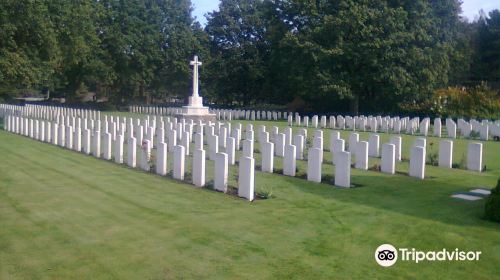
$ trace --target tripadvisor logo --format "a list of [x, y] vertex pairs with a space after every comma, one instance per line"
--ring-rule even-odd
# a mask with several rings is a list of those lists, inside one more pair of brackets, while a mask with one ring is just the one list
[[396, 249], [393, 245], [389, 244], [383, 244], [378, 247], [375, 251], [375, 259], [379, 265], [384, 266], [382, 267], [387, 267], [391, 266], [395, 264], [398, 258], [398, 253]]
[[480, 251], [462, 251], [457, 248], [450, 251], [444, 248], [439, 251], [421, 251], [414, 249], [402, 248], [396, 249], [392, 244], [382, 244], [375, 251], [375, 260], [380, 266], [389, 267], [393, 265], [397, 262], [398, 258], [402, 261], [408, 261], [418, 263], [424, 261], [478, 261], [482, 252]]

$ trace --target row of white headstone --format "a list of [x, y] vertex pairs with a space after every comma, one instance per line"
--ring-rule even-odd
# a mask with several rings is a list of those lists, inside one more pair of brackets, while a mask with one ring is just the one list
[[8, 114], [27, 117], [49, 120], [55, 120], [61, 115], [73, 117], [79, 117], [89, 119], [95, 119], [93, 120], [101, 119], [101, 112], [96, 110], [82, 109], [72, 108], [56, 106], [50, 106], [36, 105], [26, 104], [25, 106], [2, 104], [0, 104], [0, 117], [4, 116]]
[[[135, 136], [138, 143], [142, 143], [143, 139], [147, 139], [152, 147], [155, 137], [156, 127], [163, 128], [168, 139], [168, 150], [172, 151], [178, 139], [185, 148], [184, 152], [189, 156], [189, 142], [193, 134], [193, 122], [187, 123], [182, 119], [179, 123], [175, 117], [171, 122], [170, 118], [146, 116], [144, 120], [129, 118], [128, 126], [125, 117], [120, 123], [120, 118], [109, 117], [112, 123], [108, 126], [108, 116], [104, 117], [104, 130], [108, 132], [108, 127], [111, 127], [112, 139], [115, 139], [116, 131], [128, 131], [126, 140]], [[302, 128], [298, 135], [292, 136], [292, 128], [286, 128], [282, 136], [279, 132], [278, 127], [272, 127], [271, 137], [274, 143], [269, 142], [269, 134], [265, 135], [266, 126], [259, 126], [259, 136], [257, 140], [261, 142], [262, 166], [263, 171], [272, 170], [273, 155], [285, 157], [284, 175], [295, 174], [295, 158], [303, 160], [304, 140], [307, 136], [307, 130]], [[242, 131], [241, 124], [237, 124], [235, 130], [231, 133], [231, 123], [218, 123], [208, 123], [206, 132], [210, 159], [214, 161], [219, 147], [225, 148], [230, 161], [234, 165], [235, 149], [239, 150]], [[379, 139], [378, 135], [371, 135], [368, 143], [359, 140], [359, 134], [353, 132], [349, 138], [348, 152], [355, 154], [356, 163], [355, 167], [361, 169], [367, 169], [368, 162], [365, 150], [372, 156], [378, 156]], [[321, 167], [323, 155], [323, 131], [316, 131], [312, 146], [308, 156], [308, 178], [312, 181], [321, 181]], [[346, 186], [350, 184], [337, 182], [348, 181], [341, 178], [351, 177], [346, 171], [342, 171], [344, 166], [350, 167], [350, 154], [344, 154], [344, 140], [339, 138], [339, 131], [333, 131], [330, 143], [330, 152], [340, 154], [334, 158], [346, 158], [336, 165], [336, 186]], [[382, 161], [381, 168], [382, 172], [394, 173], [395, 165], [394, 160], [401, 160], [401, 137], [395, 136], [388, 145], [384, 145], [382, 151]], [[423, 174], [425, 169], [425, 144], [423, 151], [412, 151], [410, 159], [410, 174]], [[475, 148], [469, 148], [468, 159], [468, 169], [480, 171], [481, 167], [482, 152], [472, 152]], [[252, 142], [251, 146], [246, 146], [248, 142], [243, 142], [243, 154], [253, 158], [253, 125], [249, 124], [246, 131], [246, 138]], [[77, 119], [78, 126], [81, 127], [81, 120], [74, 117], [58, 115], [57, 121], [62, 124], [67, 123], [74, 127]], [[88, 123], [84, 118], [84, 127], [90, 126], [94, 130], [94, 119]], [[164, 141], [164, 131], [158, 134], [158, 144]], [[440, 160], [447, 158], [444, 147], [440, 152]], [[100, 120], [95, 121], [97, 128], [100, 132]], [[203, 131], [204, 124], [200, 123], [196, 126]], [[417, 173], [412, 171], [423, 164]], [[232, 143], [236, 142], [226, 148], [226, 143]], [[272, 148], [273, 153], [266, 152]], [[469, 164], [474, 161], [478, 164]], [[476, 149], [482, 150], [482, 146]], [[447, 162], [451, 163], [451, 157]], [[470, 145], [477, 145], [477, 142]], [[394, 150], [390, 145], [394, 145]], [[293, 137], [293, 146], [291, 141]]]
[[[402, 118], [398, 117], [385, 117], [379, 116], [375, 117], [369, 116], [358, 116], [354, 117], [337, 115], [339, 116], [330, 116], [327, 124], [327, 117], [322, 115], [319, 121], [319, 127], [324, 128], [328, 127], [334, 129], [368, 131], [375, 132], [391, 132], [399, 134], [404, 133], [413, 135], [416, 134], [426, 136], [430, 135], [430, 118], [425, 118], [421, 120], [417, 117], [411, 119], [407, 117]], [[481, 140], [488, 140], [490, 128], [493, 136], [500, 136], [500, 121], [492, 122], [484, 119], [481, 123], [473, 119], [468, 122], [462, 119], [458, 119], [458, 132], [464, 137], [470, 137], [472, 132], [479, 133]], [[291, 115], [288, 115], [288, 126], [310, 126], [308, 115], [302, 118], [298, 115], [295, 116], [295, 122]], [[457, 124], [449, 117], [446, 121], [446, 133], [449, 138], [457, 138]], [[436, 137], [442, 137], [442, 120], [439, 118], [435, 118], [433, 124], [433, 135]], [[311, 127], [318, 127], [318, 115], [312, 116]]]
[[[234, 120], [238, 119], [255, 120], [272, 120], [276, 121], [286, 119], [289, 113], [288, 112], [272, 111], [239, 110], [233, 109], [211, 109], [209, 112], [215, 114], [218, 120]], [[183, 113], [183, 109], [178, 107], [171, 107], [149, 106], [129, 106], [129, 112], [134, 113], [140, 114], [161, 115], [177, 115]]]
[[[310, 118], [307, 116], [301, 116], [297, 113], [273, 111], [245, 110], [235, 110], [227, 109], [221, 110], [215, 109], [210, 111], [217, 115], [218, 120], [225, 120], [242, 119], [251, 120], [275, 120], [287, 119], [290, 126], [300, 126], [318, 128], [323, 128], [342, 129], [377, 132], [387, 132], [414, 134], [419, 134], [425, 136], [430, 135], [431, 123], [430, 118], [420, 118], [380, 116], [357, 116], [353, 117], [340, 115], [327, 117], [326, 115], [321, 116], [315, 115]], [[445, 122], [446, 134], [448, 138], [457, 138], [457, 134], [463, 137], [471, 137], [472, 132], [479, 134], [480, 140], [487, 140], [495, 136], [500, 137], [500, 120], [492, 121], [486, 120], [478, 121], [472, 118], [469, 122], [459, 118], [456, 123], [452, 118], [447, 118]], [[139, 113], [165, 115], [175, 115], [181, 113], [181, 109], [176, 107], [134, 106], [129, 106], [129, 112]], [[433, 122], [433, 135], [437, 137], [442, 137], [443, 130], [441, 118], [435, 118]]]
[[[303, 160], [307, 135], [307, 129], [300, 129], [297, 135], [293, 135], [290, 127], [284, 129], [283, 133], [280, 133], [278, 127], [272, 127], [271, 134], [267, 132], [265, 126], [259, 125], [258, 130], [258, 139], [262, 161], [262, 171], [273, 173], [274, 156], [283, 157], [283, 175], [295, 176], [296, 168], [296, 160]], [[368, 157], [379, 157], [380, 137], [376, 134], [372, 134], [367, 141], [359, 141], [359, 133], [350, 133], [346, 149], [346, 141], [340, 138], [340, 131], [331, 131], [329, 147], [332, 157], [332, 162], [335, 166], [335, 185], [342, 187], [350, 187], [351, 154], [355, 160], [354, 167], [357, 169], [368, 170]], [[312, 145], [308, 150], [307, 163], [307, 180], [321, 182], [324, 145], [322, 130], [315, 130]], [[382, 144], [381, 161], [381, 171], [385, 173], [394, 174], [396, 163], [401, 160], [402, 137], [393, 135], [389, 143]], [[424, 179], [425, 175], [426, 153], [426, 138], [418, 138], [412, 146], [410, 154], [410, 176]], [[482, 172], [482, 143], [470, 143], [468, 147], [467, 162], [467, 169]], [[439, 155], [438, 166], [446, 168], [452, 168], [453, 156], [453, 140], [441, 140], [439, 147]], [[253, 125], [247, 124], [246, 138], [253, 138]]]
[[[76, 117], [73, 113], [66, 116], [59, 114], [54, 122], [8, 115], [6, 119], [5, 128], [10, 131], [79, 151], [99, 157], [103, 155], [104, 159], [111, 159], [111, 146], [115, 147], [115, 160], [119, 163], [123, 163], [123, 139], [128, 139], [129, 146], [127, 164], [132, 167], [136, 166], [136, 144], [141, 142], [141, 152], [140, 167], [148, 171], [151, 151], [156, 138], [159, 153], [157, 166], [159, 174], [163, 174], [167, 163], [163, 160], [163, 153], [170, 150], [174, 155], [173, 178], [184, 180], [184, 157], [190, 154], [189, 145], [193, 132], [193, 122], [187, 123], [182, 119], [179, 123], [175, 117], [171, 123], [169, 118], [147, 116], [145, 119], [122, 118], [105, 115], [103, 121]], [[209, 154], [209, 158], [215, 162], [215, 175], [214, 188], [221, 191], [227, 191], [227, 182], [228, 164], [234, 165], [236, 152], [242, 147], [242, 155], [239, 160], [241, 169], [246, 169], [239, 177], [240, 186], [245, 184], [248, 188], [239, 188], [241, 195], [249, 199], [253, 199], [253, 191], [242, 191], [253, 186], [254, 147], [253, 126], [248, 124], [245, 139], [241, 141], [242, 128], [241, 124], [237, 124], [231, 134], [231, 123], [223, 123], [207, 124], [206, 132]], [[199, 123], [196, 127], [193, 172], [193, 183], [200, 186], [205, 183], [198, 174], [204, 174], [204, 161], [198, 159], [202, 156], [203, 144], [203, 129], [206, 124]], [[317, 148], [311, 151], [309, 157], [308, 180], [321, 182], [321, 171], [322, 159], [314, 156], [314, 151], [318, 156], [323, 154], [321, 143], [321, 149]], [[342, 161], [346, 165], [341, 175], [340, 163], [337, 168], [336, 185], [350, 187], [350, 162]], [[284, 174], [295, 175], [295, 151], [291, 154], [287, 146], [287, 156], [293, 157], [293, 169], [286, 164]], [[285, 147], [280, 153], [277, 149], [277, 155], [285, 156]], [[101, 131], [104, 131], [103, 140], [101, 153]], [[267, 157], [272, 163], [274, 154]], [[169, 144], [164, 144], [165, 133]], [[219, 148], [225, 149], [225, 153], [219, 152]], [[177, 141], [181, 141], [181, 145], [176, 145]]]
[[[149, 172], [151, 168], [151, 151], [156, 138], [156, 173], [160, 175], [167, 175], [167, 153], [170, 149], [173, 154], [173, 163], [172, 172], [175, 179], [184, 180], [185, 174], [185, 163], [191, 141], [191, 137], [188, 131], [178, 134], [183, 135], [180, 139], [181, 144], [176, 144], [178, 139], [176, 134], [189, 126], [182, 122], [177, 123], [176, 129], [173, 129], [173, 122], [167, 122], [165, 127], [161, 120], [157, 131], [155, 126], [149, 126], [148, 119], [144, 120], [144, 128], [140, 120], [136, 120], [137, 127], [133, 125], [134, 121], [129, 118], [129, 126], [125, 125], [127, 121], [124, 117], [121, 123], [119, 118], [105, 117], [102, 128], [100, 119], [96, 121], [66, 116], [62, 116], [53, 122], [49, 121], [11, 115], [7, 115], [4, 119], [4, 126], [5, 130], [41, 141], [49, 143], [108, 160], [112, 160], [114, 155], [114, 161], [120, 164], [124, 163], [123, 157], [124, 151], [124, 139], [127, 139], [127, 165], [136, 168], [137, 147], [140, 143], [140, 152], [139, 168]], [[254, 197], [254, 157], [241, 156], [239, 160], [238, 195], [251, 201]], [[194, 135], [195, 145], [193, 156], [192, 184], [201, 187], [205, 186], [205, 152], [203, 148], [203, 126], [197, 126], [197, 131]], [[214, 157], [215, 164], [214, 189], [227, 192], [228, 170], [228, 154], [217, 152]], [[164, 127], [168, 128], [167, 137], [171, 140], [165, 143], [165, 137]], [[157, 124], [153, 120], [150, 124]], [[143, 135], [144, 130], [148, 131]], [[208, 130], [213, 132], [213, 128]]]
[[[316, 115], [311, 118], [311, 123], [308, 116], [301, 117], [298, 113], [294, 113], [271, 111], [239, 110], [229, 110], [211, 110], [211, 112], [216, 114], [219, 120], [231, 120], [235, 119], [258, 120], [273, 120], [288, 119], [288, 124], [291, 125], [319, 128], [345, 129], [352, 130], [379, 132], [388, 132], [414, 134], [418, 133], [424, 136], [428, 136], [430, 131], [430, 118], [425, 118], [421, 120], [417, 117], [411, 119], [407, 117], [402, 118], [398, 117], [367, 116], [358, 116], [354, 117], [338, 115], [328, 117], [324, 115], [320, 117]], [[67, 115], [86, 118], [100, 119], [100, 112], [95, 110], [75, 109], [63, 107], [36, 105], [17, 106], [0, 104], [0, 115], [3, 115], [8, 108], [16, 107], [22, 116], [54, 120], [59, 115]], [[500, 136], [500, 121], [491, 122], [488, 120], [477, 121], [472, 119], [468, 122], [462, 119], [458, 119], [456, 123], [452, 119], [448, 118], [445, 122], [447, 137], [451, 138], [455, 138], [459, 135], [466, 137], [470, 137], [472, 133], [478, 134], [481, 140], [487, 140], [491, 138]], [[181, 108], [157, 107], [130, 106], [129, 111], [136, 113], [146, 113], [160, 115], [175, 115], [181, 113]], [[442, 137], [442, 119], [436, 118], [433, 123], [433, 135], [437, 137]]]

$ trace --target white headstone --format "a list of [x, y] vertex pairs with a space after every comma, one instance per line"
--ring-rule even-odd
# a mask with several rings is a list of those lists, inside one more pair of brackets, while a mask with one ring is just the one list
[[335, 154], [335, 164], [336, 162], [335, 171], [335, 180], [334, 184], [337, 186], [342, 187], [349, 188], [351, 187], [350, 180], [351, 156], [352, 155], [348, 152], [338, 152], [336, 153]]
[[420, 179], [424, 179], [425, 175], [425, 165], [426, 151], [425, 147], [419, 146], [415, 146], [411, 148], [410, 161], [410, 167], [409, 174], [411, 177], [415, 177]]
[[438, 163], [439, 167], [450, 168], [452, 168], [453, 148], [453, 141], [449, 140], [441, 140], [439, 144], [439, 156]]
[[[34, 136], [34, 121], [33, 119], [29, 119], [29, 127], [28, 131], [29, 131], [27, 136], [31, 138], [35, 137]], [[64, 137], [62, 141], [59, 142], [65, 143], [64, 142]], [[63, 145], [64, 144], [60, 145], [63, 146]]]
[[112, 150], [112, 136], [110, 133], [106, 132], [104, 134], [103, 153], [103, 158], [107, 160], [111, 160]]
[[285, 139], [285, 146], [288, 145], [292, 145], [292, 139], [293, 135], [292, 130], [290, 127], [288, 127], [284, 129]]
[[220, 130], [219, 137], [219, 146], [223, 148], [226, 148], [227, 132], [227, 128], [224, 126], [222, 126]]
[[321, 168], [321, 157], [322, 151], [318, 148], [310, 148], [308, 151], [308, 159], [307, 176], [307, 180], [310, 181], [317, 182], [321, 182], [322, 171]]
[[218, 136], [216, 135], [208, 135], [207, 139], [208, 143], [209, 157], [210, 160], [215, 160], [215, 156], [218, 152]]
[[367, 170], [368, 168], [368, 142], [364, 141], [360, 141], [357, 143], [355, 155], [356, 159], [355, 167], [356, 169]]
[[343, 139], [335, 139], [333, 143], [333, 150], [331, 154], [332, 154], [332, 162], [335, 166], [335, 157], [336, 153], [345, 151], [345, 140]]
[[390, 143], [395, 145], [395, 157], [396, 161], [401, 161], [401, 152], [402, 138], [399, 136], [393, 136], [392, 138], [391, 136]]
[[471, 143], [468, 145], [467, 160], [467, 169], [469, 170], [481, 172], [482, 170], [482, 143]]
[[349, 137], [349, 142], [348, 151], [356, 153], [355, 152], [355, 150], [357, 142], [359, 142], [359, 134], [357, 133], [351, 133]]
[[35, 120], [34, 125], [34, 139], [39, 140], [39, 138], [40, 124], [39, 120]]
[[91, 153], [91, 131], [88, 129], [84, 129], [83, 134], [82, 140], [83, 152], [88, 155], [92, 154]]
[[264, 142], [262, 143], [261, 144], [261, 156], [262, 156], [261, 160], [262, 160], [261, 164], [262, 172], [264, 172], [273, 173], [274, 157], [274, 144], [270, 142]]
[[299, 134], [293, 137], [293, 144], [296, 148], [296, 158], [300, 160], [303, 160], [304, 158], [304, 136]]
[[184, 180], [185, 172], [185, 147], [180, 145], [176, 145], [174, 148], [173, 158], [174, 156], [173, 165], [173, 178], [179, 180]]
[[151, 142], [148, 140], [143, 140], [142, 144], [141, 145], [141, 162], [140, 160], [141, 168], [145, 171], [150, 171], [150, 167], [151, 147]]
[[442, 123], [441, 125], [441, 120], [440, 118], [436, 118], [435, 120], [434, 118], [434, 133], [433, 133], [435, 137], [441, 137], [441, 131], [442, 129], [441, 130]]
[[254, 142], [251, 140], [244, 140], [242, 141], [243, 145], [243, 149], [241, 157], [249, 157], [253, 158], [253, 154], [254, 146], [253, 148]]
[[312, 125], [315, 129], [316, 128], [318, 127], [318, 116], [316, 115], [315, 114], [312, 118]]
[[334, 141], [338, 139], [340, 139], [340, 135], [339, 131], [332, 131], [330, 134], [330, 141], [329, 150], [330, 152], [334, 152]]
[[284, 156], [285, 138], [285, 134], [281, 133], [279, 133], [275, 135], [275, 154], [278, 156], [282, 157]]
[[395, 172], [395, 145], [390, 143], [387, 143], [382, 145], [381, 166], [381, 171], [385, 173], [394, 174]]
[[185, 148], [186, 155], [189, 155], [190, 153], [190, 137], [189, 132], [185, 131], [183, 133], [182, 141], [181, 139], [182, 144]]
[[128, 139], [128, 146], [127, 161], [127, 165], [133, 168], [137, 167], [136, 166], [136, 153], [137, 139], [132, 137]]
[[456, 124], [452, 121], [451, 121], [447, 124], [447, 129], [449, 139], [450, 138], [454, 138], [452, 139], [456, 138]]
[[41, 121], [40, 123], [39, 132], [39, 140], [43, 142], [45, 141], [45, 121]]
[[322, 128], [326, 128], [327, 124], [327, 121], [326, 116], [321, 116], [320, 123], [320, 124]]
[[323, 138], [321, 137], [314, 137], [313, 140], [313, 148], [317, 148], [320, 149], [321, 153], [319, 154], [320, 156], [320, 160], [322, 164], [323, 162]]
[[[163, 176], [167, 174], [167, 159], [168, 155], [167, 150], [168, 152], [168, 146], [167, 144], [163, 142], [159, 142], [157, 145], [156, 160], [156, 173]], [[196, 164], [193, 160], [193, 165]]]
[[81, 152], [82, 148], [81, 136], [82, 138], [81, 128], [77, 126], [74, 131], [73, 144], [73, 149], [76, 151]]
[[425, 149], [426, 145], [426, 138], [418, 138], [416, 139], [415, 139], [413, 147], [414, 146], [417, 146], [424, 147]]
[[192, 172], [193, 184], [198, 187], [203, 187], [205, 184], [205, 151], [201, 149], [195, 149], [193, 153], [193, 163]]
[[52, 124], [49, 120], [46, 124], [46, 130], [45, 134], [46, 140], [47, 143], [51, 143], [52, 141]]
[[121, 134], [117, 134], [116, 139], [114, 145], [114, 159], [116, 163], [121, 164], [123, 163], [123, 148], [124, 136]]
[[228, 162], [230, 165], [234, 165], [235, 164], [236, 148], [236, 143], [235, 145], [236, 139], [232, 137], [228, 137], [226, 143], [226, 152], [228, 156]]
[[61, 125], [59, 126], [58, 137], [58, 145], [62, 147], [66, 146], [65, 145], [65, 141], [66, 137], [65, 136], [66, 127], [65, 125]]
[[66, 126], [65, 137], [66, 135], [65, 140], [66, 142], [65, 147], [68, 149], [73, 149], [73, 130], [71, 126]]
[[239, 162], [238, 185], [238, 196], [245, 198], [250, 201], [253, 201], [254, 197], [254, 165], [255, 159], [248, 157], [242, 157]]
[[228, 172], [228, 155], [225, 153], [217, 153], [215, 157], [214, 179], [214, 189], [218, 191], [225, 192], [227, 192]]
[[289, 176], [295, 176], [296, 172], [296, 147], [292, 145], [286, 145], [285, 148], [283, 163], [283, 174]]
[[379, 135], [375, 134], [371, 134], [369, 138], [369, 156], [372, 157], [379, 157]]
[[158, 127], [157, 136], [157, 141], [155, 142], [160, 143], [164, 143], [165, 137], [164, 138], [165, 134], [164, 130], [161, 126], [159, 129]]
[[195, 145], [195, 149], [199, 149], [203, 150], [203, 134], [201, 133], [196, 133], [194, 136]]
[[489, 136], [489, 126], [488, 124], [484, 124], [480, 126], [480, 139], [486, 141], [488, 140]]
[[101, 138], [100, 131], [94, 131], [94, 133], [92, 139], [92, 152], [93, 156], [99, 158], [101, 155]]
[[175, 130], [171, 130], [167, 132], [167, 141], [168, 149], [169, 151], [173, 151], [174, 148], [177, 144], [177, 131]]

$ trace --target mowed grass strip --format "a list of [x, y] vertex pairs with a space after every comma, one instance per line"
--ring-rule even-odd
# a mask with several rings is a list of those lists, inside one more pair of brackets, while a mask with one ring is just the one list
[[[401, 175], [391, 176], [372, 171], [362, 172], [353, 170], [353, 182], [363, 186], [348, 190], [279, 175], [256, 172], [256, 185], [272, 187], [276, 198], [250, 203], [237, 198], [126, 167], [1, 131], [0, 140], [0, 278], [27, 279], [104, 279], [251, 278], [255, 279], [272, 278], [318, 279], [345, 278], [434, 278], [463, 279], [467, 278], [492, 279], [498, 276], [498, 264], [500, 260], [500, 225], [482, 220], [484, 201], [466, 202], [450, 199], [450, 193], [469, 189], [473, 185], [493, 186], [499, 171], [493, 160], [498, 159], [499, 143], [487, 143], [494, 148], [485, 151], [485, 160], [492, 170], [481, 175], [463, 170], [445, 170], [434, 167], [427, 168], [433, 178], [422, 181]], [[455, 249], [483, 251], [479, 262], [414, 263], [400, 262], [388, 269], [381, 268], [373, 261], [374, 250], [382, 243], [425, 250]], [[486, 151], [497, 153], [489, 157]]]

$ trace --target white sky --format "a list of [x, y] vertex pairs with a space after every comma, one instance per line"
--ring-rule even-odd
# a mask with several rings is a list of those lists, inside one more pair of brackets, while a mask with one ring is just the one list
[[[479, 10], [483, 9], [486, 13], [494, 9], [500, 9], [500, 0], [462, 0], [463, 2], [462, 6], [463, 14], [466, 17], [470, 20], [472, 20], [479, 14]], [[202, 25], [206, 25], [206, 20], [204, 14], [212, 11], [218, 9], [219, 0], [192, 0], [194, 8], [193, 14]]]
[[219, 0], [192, 0], [192, 3], [194, 8], [193, 15], [203, 26], [206, 24], [206, 20], [204, 16], [206, 13], [211, 12], [214, 10], [218, 10]]
[[483, 9], [486, 13], [487, 13], [492, 10], [496, 9], [500, 9], [500, 0], [463, 0], [462, 8], [463, 12], [463, 15], [469, 19], [470, 21], [477, 17], [479, 13], [479, 10]]

